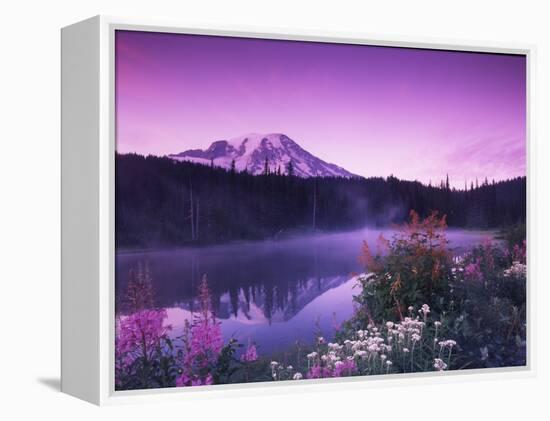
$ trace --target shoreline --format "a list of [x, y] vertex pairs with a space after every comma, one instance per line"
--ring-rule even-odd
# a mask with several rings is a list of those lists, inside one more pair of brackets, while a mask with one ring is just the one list
[[[202, 243], [174, 245], [163, 245], [141, 248], [121, 247], [119, 248], [115, 247], [115, 256], [120, 256], [138, 254], [181, 251], [184, 250], [198, 250], [212, 248], [220, 248], [238, 246], [249, 246], [263, 244], [281, 244], [285, 242], [289, 242], [303, 240], [310, 240], [316, 237], [326, 237], [331, 236], [346, 235], [368, 231], [377, 231], [382, 234], [385, 232], [391, 232], [392, 236], [398, 233], [400, 228], [399, 226], [389, 227], [373, 227], [368, 226], [358, 229], [342, 231], [325, 231], [309, 232], [278, 238], [271, 238], [256, 240], [236, 240], [224, 241], [216, 243]], [[493, 240], [504, 241], [502, 230], [497, 228], [489, 229], [449, 227], [445, 230], [446, 233], [461, 232], [467, 234], [480, 234], [487, 233]]]

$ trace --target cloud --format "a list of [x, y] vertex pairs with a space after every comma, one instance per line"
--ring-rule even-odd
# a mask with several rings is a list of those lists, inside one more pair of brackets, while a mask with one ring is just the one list
[[524, 139], [517, 136], [509, 135], [493, 135], [487, 136], [477, 137], [471, 140], [456, 145], [454, 149], [449, 152], [445, 158], [446, 165], [450, 170], [449, 172], [459, 176], [461, 175], [467, 178], [472, 178], [504, 179], [526, 174], [526, 143]]

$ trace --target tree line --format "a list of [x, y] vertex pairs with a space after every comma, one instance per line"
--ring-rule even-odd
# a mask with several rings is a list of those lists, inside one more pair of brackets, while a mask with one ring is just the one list
[[459, 190], [450, 187], [448, 179], [437, 186], [425, 185], [417, 181], [404, 181], [392, 176], [364, 178], [320, 177], [300, 178], [289, 173], [289, 169], [256, 175], [235, 171], [234, 166], [229, 170], [185, 162], [178, 162], [168, 158], [130, 154], [116, 154], [116, 247], [135, 248], [192, 244], [213, 244], [227, 241], [272, 239], [303, 232], [349, 230], [366, 226], [382, 226], [405, 221], [411, 208], [424, 217], [434, 209], [446, 215], [449, 226], [465, 228], [498, 228], [526, 222], [526, 177], [520, 177], [504, 181], [476, 183]]

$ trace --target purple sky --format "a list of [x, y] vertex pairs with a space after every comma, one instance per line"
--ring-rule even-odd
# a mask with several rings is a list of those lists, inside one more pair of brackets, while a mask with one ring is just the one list
[[438, 183], [448, 172], [452, 186], [461, 187], [478, 177], [499, 180], [526, 174], [526, 65], [524, 56], [500, 55], [397, 48], [139, 32], [117, 30], [116, 43], [117, 151], [162, 155], [192, 148], [206, 148], [215, 140], [227, 139], [249, 133], [284, 133], [316, 156], [364, 176], [386, 176], [393, 174], [398, 178]]

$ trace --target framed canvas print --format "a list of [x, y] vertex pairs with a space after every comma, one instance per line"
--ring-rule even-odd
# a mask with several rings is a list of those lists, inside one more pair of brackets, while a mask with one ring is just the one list
[[221, 28], [193, 29], [98, 17], [62, 29], [62, 348], [62, 391], [98, 403], [202, 393], [231, 393], [278, 388], [336, 387], [354, 380], [437, 381], [440, 377], [467, 372], [482, 376], [531, 370], [530, 317], [528, 164], [530, 48], [419, 43], [414, 41], [366, 39], [343, 35], [259, 33]]

